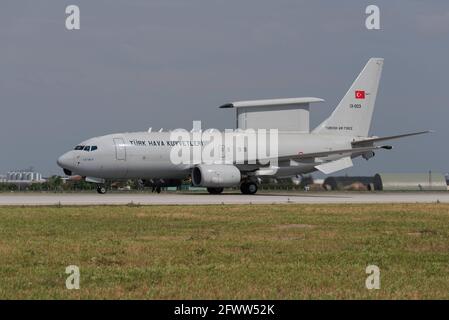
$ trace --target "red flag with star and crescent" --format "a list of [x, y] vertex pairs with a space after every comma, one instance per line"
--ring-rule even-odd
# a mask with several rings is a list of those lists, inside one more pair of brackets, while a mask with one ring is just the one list
[[356, 90], [355, 93], [355, 98], [358, 99], [365, 99], [365, 91], [363, 90]]

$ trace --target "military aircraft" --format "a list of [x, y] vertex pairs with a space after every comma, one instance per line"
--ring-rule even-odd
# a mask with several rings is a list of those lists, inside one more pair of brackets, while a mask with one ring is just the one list
[[427, 133], [431, 131], [423, 131], [382, 137], [368, 136], [383, 64], [383, 58], [371, 58], [351, 86], [330, 116], [315, 128], [309, 131], [309, 118], [310, 104], [325, 100], [311, 97], [242, 101], [224, 104], [219, 108], [234, 109], [236, 113], [237, 135], [245, 137], [249, 129], [256, 130], [256, 136], [267, 130], [277, 130], [276, 141], [270, 140], [269, 149], [276, 147], [275, 156], [269, 155], [265, 157], [248, 153], [247, 148], [266, 139], [256, 139], [251, 143], [247, 141], [243, 148], [243, 161], [236, 161], [234, 156], [230, 161], [225, 155], [229, 148], [220, 142], [218, 146], [220, 151], [211, 163], [196, 159], [187, 163], [177, 163], [173, 161], [173, 150], [181, 145], [188, 148], [199, 148], [203, 150], [207, 146], [198, 130], [191, 130], [183, 139], [173, 138], [176, 131], [140, 132], [111, 134], [92, 138], [82, 142], [60, 157], [57, 162], [67, 176], [79, 175], [89, 182], [96, 183], [98, 192], [102, 194], [106, 192], [105, 184], [106, 180], [137, 179], [145, 186], [149, 186], [158, 192], [165, 186], [179, 186], [183, 180], [190, 178], [194, 186], [206, 187], [210, 194], [219, 194], [227, 187], [240, 187], [242, 194], [255, 194], [260, 183], [272, 179], [289, 177], [293, 179], [301, 178], [303, 174], [318, 171], [328, 174], [353, 166], [352, 159], [358, 157], [368, 160], [375, 155], [374, 151], [393, 148], [388, 145], [375, 145], [383, 141]]

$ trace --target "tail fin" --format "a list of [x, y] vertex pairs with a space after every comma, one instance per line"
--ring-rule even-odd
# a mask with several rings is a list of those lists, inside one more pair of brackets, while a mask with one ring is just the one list
[[371, 58], [365, 66], [337, 107], [329, 117], [317, 127], [313, 131], [312, 133], [337, 135], [358, 136], [364, 137], [368, 136], [380, 78], [383, 64], [383, 58]]

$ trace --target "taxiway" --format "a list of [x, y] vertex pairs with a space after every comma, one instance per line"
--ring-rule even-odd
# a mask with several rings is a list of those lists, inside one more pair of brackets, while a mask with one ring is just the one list
[[159, 194], [143, 193], [110, 193], [106, 195], [77, 193], [70, 194], [44, 193], [32, 193], [0, 194], [0, 205], [68, 205], [123, 205], [130, 204], [153, 205], [190, 205], [213, 204], [275, 204], [298, 203], [312, 204], [316, 203], [320, 204], [347, 203], [429, 203], [436, 202], [449, 203], [449, 192], [431, 192], [411, 193], [405, 192], [389, 193], [385, 192], [379, 193], [358, 193], [354, 192], [340, 193], [313, 193], [259, 193], [256, 195], [246, 195], [226, 193], [219, 195], [212, 195], [200, 193], [163, 193]]

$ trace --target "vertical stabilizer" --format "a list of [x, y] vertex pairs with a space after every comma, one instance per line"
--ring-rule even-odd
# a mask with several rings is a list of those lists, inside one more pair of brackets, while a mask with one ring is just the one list
[[368, 136], [369, 131], [374, 108], [380, 78], [383, 64], [383, 58], [371, 58], [353, 83], [350, 88], [331, 115], [331, 116], [314, 129], [312, 133], [322, 134], [356, 136], [360, 136], [364, 137]]

